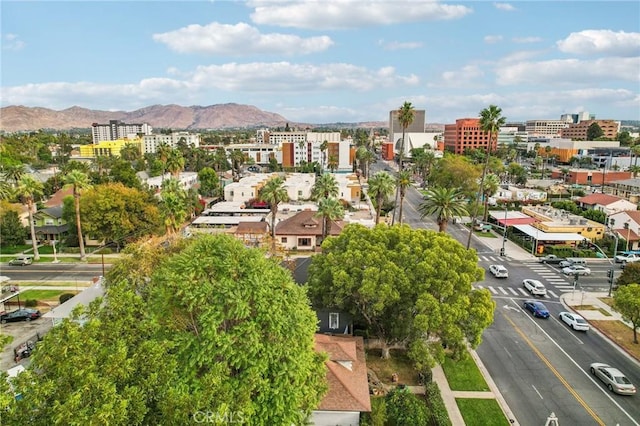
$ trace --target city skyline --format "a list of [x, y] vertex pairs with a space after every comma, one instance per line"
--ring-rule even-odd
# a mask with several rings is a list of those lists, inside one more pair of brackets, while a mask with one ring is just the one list
[[559, 119], [560, 115], [588, 111], [599, 119], [640, 120], [640, 2], [505, 2], [365, 1], [281, 2], [257, 1], [166, 2], [162, 1], [117, 2], [2, 2], [2, 106], [19, 105], [60, 110], [75, 106], [97, 110], [131, 111], [156, 104], [189, 106], [234, 103], [252, 105], [296, 122], [317, 123], [375, 121], [387, 121], [389, 112], [407, 101], [426, 113], [427, 123], [450, 123], [460, 118], [474, 118], [490, 104], [498, 105], [509, 122], [539, 119]]

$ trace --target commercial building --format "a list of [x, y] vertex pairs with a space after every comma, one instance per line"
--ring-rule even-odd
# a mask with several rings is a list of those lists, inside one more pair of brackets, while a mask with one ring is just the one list
[[554, 179], [563, 179], [565, 183], [570, 184], [586, 185], [600, 187], [604, 183], [606, 185], [619, 180], [631, 178], [632, 173], [628, 171], [616, 171], [603, 168], [598, 170], [588, 169], [583, 169], [571, 168], [566, 175], [561, 169], [553, 169], [551, 176]]
[[194, 134], [187, 132], [176, 132], [169, 134], [151, 134], [142, 136], [142, 147], [143, 153], [156, 153], [160, 145], [165, 145], [173, 149], [177, 148], [179, 143], [184, 143], [188, 146], [194, 148], [199, 148], [201, 139], [200, 134]]
[[148, 123], [134, 124], [128, 124], [118, 120], [110, 120], [108, 124], [92, 123], [92, 139], [94, 144], [103, 141], [113, 141], [121, 139], [135, 139], [143, 135], [148, 135], [152, 134], [153, 129]]
[[592, 240], [597, 240], [603, 238], [605, 234], [605, 228], [603, 224], [570, 213], [565, 211], [548, 206], [526, 206], [521, 209], [523, 213], [536, 219], [536, 222], [530, 224], [535, 228], [546, 233], [573, 233]]
[[[414, 110], [414, 119], [412, 123], [405, 129], [405, 132], [421, 133], [425, 132], [426, 110]], [[403, 129], [402, 125], [398, 119], [399, 110], [392, 110], [389, 114], [389, 134], [393, 135], [396, 133], [402, 133]]]
[[[455, 154], [462, 154], [469, 150], [477, 149], [486, 150], [489, 146], [489, 133], [483, 131], [480, 127], [480, 118], [465, 118], [456, 120], [456, 124], [449, 124], [445, 125], [444, 138], [444, 149]], [[490, 152], [495, 152], [497, 145], [497, 135], [493, 135], [491, 142]]]
[[92, 158], [103, 156], [120, 156], [120, 152], [126, 145], [132, 145], [138, 148], [142, 153], [142, 139], [138, 138], [132, 138], [134, 139], [129, 139], [107, 140], [89, 145], [80, 145], [79, 148], [81, 157]]
[[604, 133], [603, 133], [602, 137], [609, 139], [616, 139], [620, 129], [620, 122], [612, 120], [587, 120], [585, 121], [581, 121], [577, 123], [573, 123], [561, 130], [561, 137], [574, 140], [587, 140], [588, 129], [593, 123], [597, 123]]
[[530, 120], [526, 122], [526, 131], [529, 135], [533, 137], [540, 136], [548, 136], [559, 137], [561, 134], [561, 130], [569, 126], [569, 122], [562, 120]]

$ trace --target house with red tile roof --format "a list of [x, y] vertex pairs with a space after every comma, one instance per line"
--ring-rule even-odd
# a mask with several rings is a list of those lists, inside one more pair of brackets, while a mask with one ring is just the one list
[[[276, 239], [283, 249], [290, 250], [294, 249], [301, 250], [313, 250], [321, 244], [323, 230], [322, 225], [323, 217], [316, 217], [318, 212], [311, 210], [303, 210], [288, 218], [283, 220], [276, 225]], [[331, 223], [329, 235], [334, 236], [339, 235], [345, 225], [343, 221], [331, 221]]]
[[239, 222], [234, 232], [234, 236], [241, 241], [248, 247], [257, 247], [266, 242], [269, 233], [268, 224], [264, 221], [260, 222]]
[[583, 197], [578, 198], [577, 202], [580, 207], [587, 209], [592, 209], [602, 211], [608, 215], [627, 210], [637, 210], [637, 205], [621, 197], [608, 194], [598, 193], [594, 193]]
[[629, 210], [616, 213], [609, 216], [609, 224], [611, 228], [618, 236], [618, 237], [626, 242], [625, 246], [625, 250], [640, 250], [640, 211], [636, 210]]
[[328, 386], [328, 391], [311, 417], [311, 423], [317, 426], [359, 426], [360, 412], [371, 412], [371, 407], [363, 338], [350, 336], [336, 336], [321, 334], [315, 334], [315, 351], [327, 353], [328, 358], [326, 365], [327, 369], [326, 378]]
[[66, 185], [51, 196], [44, 204], [45, 208], [59, 207], [63, 206], [63, 199], [69, 196], [73, 196], [73, 185]]

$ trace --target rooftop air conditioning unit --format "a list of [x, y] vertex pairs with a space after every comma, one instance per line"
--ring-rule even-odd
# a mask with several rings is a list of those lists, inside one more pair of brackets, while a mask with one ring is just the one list
[[580, 219], [579, 222], [580, 225], [586, 225], [588, 222], [588, 220], [586, 219]]
[[574, 219], [569, 219], [569, 225], [576, 225], [576, 220]]

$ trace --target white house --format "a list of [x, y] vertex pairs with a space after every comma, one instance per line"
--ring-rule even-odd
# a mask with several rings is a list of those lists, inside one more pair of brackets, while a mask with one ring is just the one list
[[578, 205], [583, 208], [596, 210], [605, 212], [609, 216], [615, 213], [630, 210], [637, 210], [637, 205], [634, 203], [623, 198], [614, 195], [598, 193], [594, 193], [577, 199]]
[[636, 210], [625, 211], [617, 212], [609, 216], [609, 223], [611, 227], [618, 236], [620, 238], [627, 242], [625, 249], [630, 250], [640, 250], [640, 211]]

